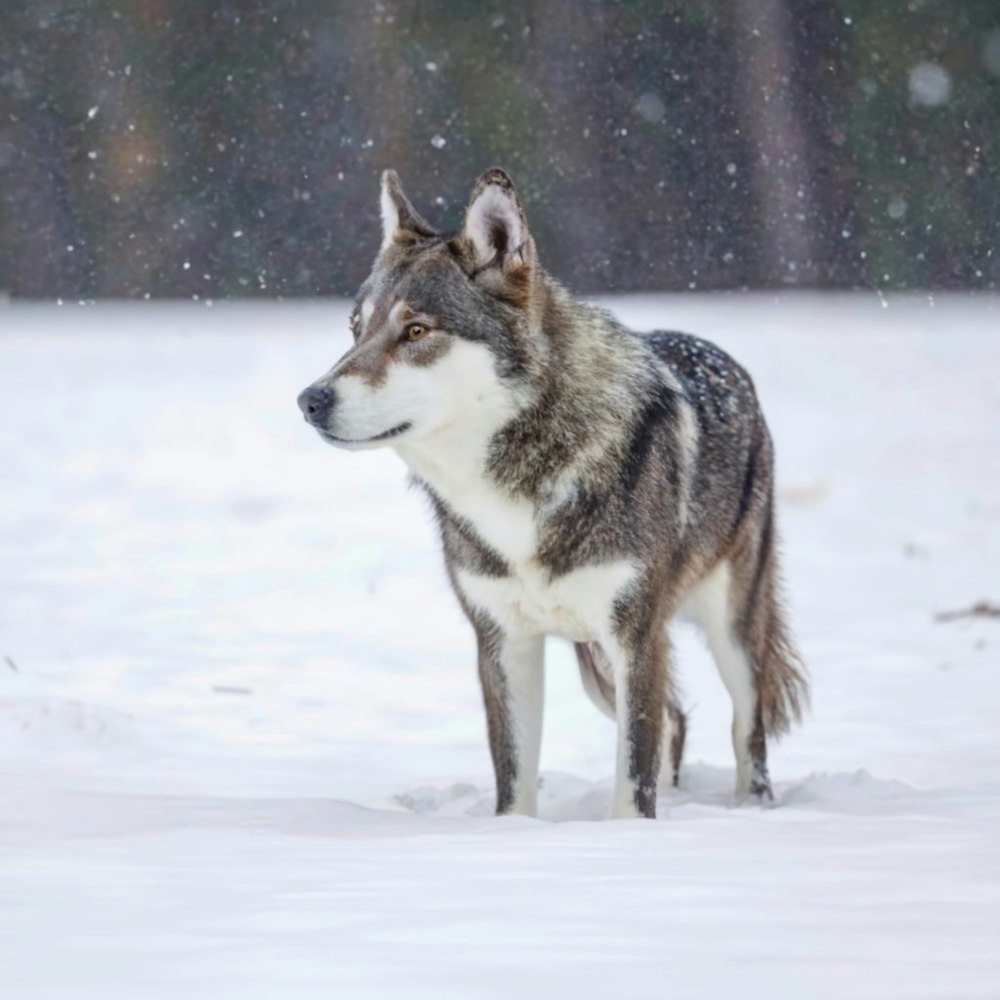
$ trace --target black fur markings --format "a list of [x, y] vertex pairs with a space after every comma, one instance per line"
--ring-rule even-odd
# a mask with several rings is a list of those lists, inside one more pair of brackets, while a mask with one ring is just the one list
[[711, 423], [725, 424], [736, 422], [758, 412], [752, 382], [747, 374], [738, 363], [714, 344], [691, 335], [674, 332], [657, 331], [647, 336], [648, 341], [657, 356], [684, 385], [687, 397], [705, 419], [711, 409]]
[[622, 465], [621, 484], [624, 491], [627, 495], [633, 492], [655, 447], [663, 445], [665, 436], [661, 433], [666, 425], [675, 423], [678, 418], [678, 406], [673, 392], [668, 387], [664, 386], [647, 401], [635, 423]]
[[673, 726], [670, 749], [671, 759], [671, 783], [674, 788], [679, 787], [679, 775], [685, 747], [687, 731], [687, 715], [674, 703], [670, 703], [667, 710]]
[[749, 748], [752, 770], [750, 789], [752, 795], [762, 800], [773, 801], [773, 793], [771, 787], [767, 763], [766, 736], [765, 726], [761, 707], [759, 703], [755, 715], [755, 725], [749, 741]]
[[657, 781], [642, 781], [637, 787], [634, 794], [634, 798], [636, 809], [640, 816], [650, 819], [656, 819], [656, 805]]

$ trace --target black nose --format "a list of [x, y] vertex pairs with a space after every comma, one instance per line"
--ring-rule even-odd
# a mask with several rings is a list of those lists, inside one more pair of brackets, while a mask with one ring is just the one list
[[300, 393], [297, 399], [297, 403], [307, 422], [318, 427], [325, 425], [326, 421], [335, 405], [335, 397], [333, 391], [327, 387], [314, 385], [308, 387]]

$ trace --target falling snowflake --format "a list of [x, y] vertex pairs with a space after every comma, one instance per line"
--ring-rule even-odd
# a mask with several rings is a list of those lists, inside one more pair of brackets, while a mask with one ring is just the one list
[[932, 107], [937, 107], [947, 102], [951, 94], [952, 88], [951, 76], [945, 68], [936, 63], [925, 61], [917, 64], [911, 68], [909, 75], [909, 92], [912, 103]]
[[661, 122], [665, 115], [666, 109], [664, 102], [656, 93], [646, 92], [639, 97], [635, 106], [636, 113], [645, 120], [651, 123]]

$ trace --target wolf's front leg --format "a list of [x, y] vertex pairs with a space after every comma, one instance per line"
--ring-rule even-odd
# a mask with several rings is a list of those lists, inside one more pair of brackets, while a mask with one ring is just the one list
[[496, 779], [496, 815], [514, 813], [532, 816], [536, 815], [538, 774], [544, 694], [544, 635], [512, 636], [491, 623], [476, 622], [479, 656], [479, 671], [487, 717], [489, 741]]
[[627, 634], [619, 635], [617, 642], [606, 646], [614, 668], [616, 693], [617, 737], [616, 771], [612, 818], [655, 818], [657, 785], [659, 776], [667, 679], [667, 640], [662, 627], [630, 638]]

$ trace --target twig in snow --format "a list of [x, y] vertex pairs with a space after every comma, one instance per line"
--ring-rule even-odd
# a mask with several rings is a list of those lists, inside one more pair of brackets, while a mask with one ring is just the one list
[[966, 609], [960, 610], [940, 612], [934, 616], [937, 622], [946, 622], [968, 617], [1000, 618], [1000, 605], [992, 604], [986, 601], [980, 601]]
[[5, 655], [4, 659], [12, 671], [19, 672], [19, 670], [16, 664], [10, 656]]

